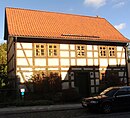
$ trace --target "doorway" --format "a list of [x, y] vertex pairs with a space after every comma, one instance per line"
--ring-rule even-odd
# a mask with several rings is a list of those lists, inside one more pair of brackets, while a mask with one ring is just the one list
[[90, 77], [89, 72], [76, 72], [75, 75], [74, 83], [77, 88], [78, 88], [80, 96], [83, 97], [88, 97], [90, 94]]

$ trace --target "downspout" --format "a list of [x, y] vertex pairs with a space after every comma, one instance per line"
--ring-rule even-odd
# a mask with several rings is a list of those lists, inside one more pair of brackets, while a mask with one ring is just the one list
[[126, 74], [127, 82], [127, 86], [129, 86], [129, 82], [128, 71], [128, 59], [127, 48], [128, 44], [127, 43], [124, 47], [125, 51], [125, 57], [126, 69]]

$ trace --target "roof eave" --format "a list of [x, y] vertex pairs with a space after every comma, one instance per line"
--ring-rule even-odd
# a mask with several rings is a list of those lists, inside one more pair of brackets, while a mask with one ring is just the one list
[[[106, 40], [102, 39], [91, 39], [93, 38], [88, 39], [82, 38], [84, 39], [79, 38], [73, 39], [75, 38], [67, 38], [61, 37], [63, 38], [59, 37], [55, 37], [43, 36], [45, 37], [37, 36], [39, 37], [35, 36], [22, 36], [10, 35], [10, 36], [18, 38], [17, 39], [17, 41], [25, 41], [25, 40], [29, 42], [30, 39], [32, 39], [36, 41], [37, 40], [42, 42], [46, 41], [46, 42], [51, 40], [51, 41], [55, 42], [53, 41], [71, 41], [69, 42], [73, 41], [72, 42], [76, 41], [81, 43], [84, 42], [82, 43], [89, 42], [93, 42], [99, 44], [105, 44], [103, 43], [109, 44], [110, 42], [110, 44], [114, 43], [114, 45], [125, 45], [130, 42], [130, 40], [126, 41], [114, 40], [116, 41], [110, 40], [108, 40], [104, 39]], [[45, 40], [40, 40], [43, 39]]]

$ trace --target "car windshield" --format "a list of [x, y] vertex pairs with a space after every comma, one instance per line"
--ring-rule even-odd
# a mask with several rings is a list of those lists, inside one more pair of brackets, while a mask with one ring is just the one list
[[100, 95], [103, 95], [107, 96], [112, 97], [119, 88], [107, 88], [109, 89], [105, 89], [102, 93], [101, 91]]

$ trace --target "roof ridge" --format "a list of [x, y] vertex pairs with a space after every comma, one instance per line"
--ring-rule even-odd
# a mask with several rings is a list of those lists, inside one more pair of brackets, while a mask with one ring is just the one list
[[77, 14], [73, 14], [69, 13], [58, 12], [54, 11], [55, 12], [49, 11], [39, 10], [35, 10], [22, 8], [18, 8], [10, 7], [6, 7], [6, 10], [8, 8], [9, 9], [13, 9], [24, 10], [29, 11], [42, 12], [50, 13], [61, 14], [66, 15], [77, 16], [84, 17], [93, 18], [104, 19], [106, 19], [98, 16], [99, 15], [93, 16], [89, 16]]

